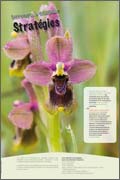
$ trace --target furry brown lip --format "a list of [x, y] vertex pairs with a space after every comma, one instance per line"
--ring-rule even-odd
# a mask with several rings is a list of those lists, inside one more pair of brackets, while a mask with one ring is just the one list
[[59, 95], [64, 95], [66, 92], [66, 90], [68, 78], [66, 75], [60, 76], [56, 76], [58, 75], [54, 76], [53, 80], [55, 87], [55, 92]]
[[55, 77], [54, 75], [52, 79], [53, 83], [51, 84], [49, 84], [49, 89], [50, 103], [54, 106], [58, 106], [58, 107], [62, 106], [66, 107], [71, 105], [73, 100], [73, 94], [71, 86], [69, 82], [68, 81], [68, 76], [64, 75], [63, 76], [59, 76], [55, 75]]

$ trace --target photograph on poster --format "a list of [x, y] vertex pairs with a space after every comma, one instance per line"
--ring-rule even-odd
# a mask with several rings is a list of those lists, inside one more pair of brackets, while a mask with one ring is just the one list
[[[2, 15], [1, 20], [1, 54], [1, 113], [1, 154], [3, 161], [7, 162], [9, 157], [13, 158], [20, 157], [15, 162], [23, 163], [22, 154], [26, 157], [32, 156], [30, 160], [31, 164], [39, 155], [40, 164], [42, 159], [44, 163], [49, 162], [48, 158], [54, 154], [53, 162], [54, 166], [58, 164], [60, 157], [64, 169], [62, 172], [70, 174], [70, 169], [65, 171], [65, 162], [70, 165], [68, 162], [76, 162], [78, 164], [85, 161], [85, 167], [91, 156], [100, 162], [99, 158], [111, 158], [105, 160], [104, 172], [108, 172], [107, 163], [111, 164], [109, 169], [112, 169], [112, 162], [118, 171], [119, 144], [118, 131], [119, 107], [119, 99], [118, 101], [119, 91], [119, 55], [118, 51], [119, 44], [118, 39], [119, 15], [118, 1], [50, 1], [2, 1], [1, 6]], [[98, 172], [93, 170], [97, 177], [102, 170], [102, 164], [98, 163]], [[82, 170], [71, 169], [77, 174], [82, 173]], [[117, 178], [116, 171], [113, 176]], [[84, 170], [83, 175], [88, 173]], [[73, 164], [74, 168], [78, 165]], [[46, 158], [43, 157], [46, 152]], [[70, 152], [71, 156], [67, 157]], [[56, 152], [59, 154], [57, 158]], [[95, 164], [91, 164], [92, 168]]]

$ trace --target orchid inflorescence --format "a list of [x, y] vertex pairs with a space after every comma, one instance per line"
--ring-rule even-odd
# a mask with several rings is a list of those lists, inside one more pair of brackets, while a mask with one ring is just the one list
[[[50, 128], [54, 120], [54, 124], [53, 131], [57, 131], [55, 129], [60, 128], [55, 123], [58, 122], [58, 114], [62, 112], [65, 113], [72, 109], [75, 103], [73, 91], [73, 85], [88, 80], [93, 77], [96, 71], [96, 67], [91, 61], [87, 60], [82, 60], [74, 58], [72, 56], [73, 47], [72, 38], [69, 31], [63, 32], [62, 24], [58, 13], [54, 14], [49, 14], [43, 17], [50, 20], [59, 20], [60, 26], [51, 27], [47, 31], [43, 31], [48, 34], [48, 39], [46, 43], [46, 52], [48, 56], [48, 61], [43, 60], [43, 57], [40, 39], [40, 31], [36, 29], [31, 31], [28, 29], [22, 33], [11, 33], [17, 37], [10, 41], [4, 46], [4, 50], [6, 54], [12, 61], [9, 69], [10, 75], [23, 77], [22, 85], [25, 89], [27, 93], [29, 98], [29, 102], [15, 101], [13, 105], [13, 108], [8, 117], [11, 123], [15, 126], [16, 132], [15, 140], [18, 144], [22, 144], [24, 137], [27, 131], [28, 135], [27, 140], [30, 138], [29, 131], [35, 135], [36, 130], [39, 120], [35, 120], [37, 114], [39, 114], [40, 120], [48, 133], [46, 136], [47, 141], [50, 141], [48, 146], [52, 146], [51, 151], [60, 151], [64, 150], [58, 144], [62, 142], [59, 139], [61, 135], [58, 135], [59, 129], [58, 129], [57, 136], [55, 139], [56, 134], [51, 134], [51, 130], [46, 128]], [[55, 11], [56, 9], [55, 5], [52, 2], [47, 5], [42, 5], [39, 10]], [[30, 17], [28, 18], [20, 18], [13, 21], [24, 24], [34, 22], [34, 17]], [[46, 125], [46, 118], [48, 123]], [[43, 111], [45, 112], [43, 116]], [[48, 98], [46, 101], [46, 97]]]

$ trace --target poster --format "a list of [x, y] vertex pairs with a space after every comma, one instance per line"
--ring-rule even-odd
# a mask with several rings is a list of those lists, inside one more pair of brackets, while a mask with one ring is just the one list
[[118, 1], [16, 1], [1, 1], [1, 8], [1, 86], [1, 178], [4, 179], [119, 179], [119, 87], [119, 31], [119, 15]]

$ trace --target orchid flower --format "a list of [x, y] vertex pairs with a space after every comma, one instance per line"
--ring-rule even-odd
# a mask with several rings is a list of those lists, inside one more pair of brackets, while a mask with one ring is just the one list
[[72, 58], [72, 48], [73, 50], [72, 40], [70, 35], [69, 32], [66, 32], [64, 37], [62, 36], [55, 36], [49, 39], [46, 44], [46, 50], [48, 54], [49, 62], [41, 61], [32, 64], [27, 66], [24, 73], [26, 78], [33, 84], [43, 86], [49, 86], [49, 100], [51, 104], [55, 107], [55, 106], [60, 107], [66, 107], [70, 106], [73, 102], [73, 96], [72, 85], [76, 83], [80, 83], [84, 81], [88, 80], [93, 77], [96, 71], [96, 67], [92, 62], [88, 60], [84, 60], [76, 59]]
[[[9, 72], [10, 70], [10, 75], [17, 76], [23, 76], [23, 71], [27, 65], [34, 61], [40, 60], [41, 56], [42, 58], [41, 47], [39, 37], [39, 32], [36, 30], [30, 31], [30, 30], [26, 28], [26, 32], [20, 33], [13, 33], [14, 35], [16, 34], [16, 38], [6, 43], [5, 47], [4, 45], [4, 50], [6, 54], [12, 61], [10, 65]], [[13, 21], [19, 23], [23, 24], [32, 23], [34, 22], [34, 17], [29, 17], [31, 18], [20, 18], [16, 20]]]
[[[34, 132], [35, 126], [36, 126], [34, 120], [34, 113], [38, 110], [38, 106], [35, 93], [34, 92], [31, 83], [24, 79], [22, 82], [23, 87], [25, 88], [29, 97], [29, 102], [27, 103], [25, 103], [21, 101], [16, 101], [14, 102], [12, 111], [9, 113], [8, 117], [11, 123], [15, 126], [16, 132], [16, 140], [21, 142], [21, 141], [23, 137], [26, 133], [25, 133], [26, 131], [29, 132], [33, 131]], [[32, 133], [34, 134], [36, 133]]]

